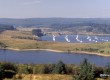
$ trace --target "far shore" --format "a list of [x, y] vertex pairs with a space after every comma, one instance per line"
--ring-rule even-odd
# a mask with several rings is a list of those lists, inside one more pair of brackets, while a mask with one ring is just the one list
[[18, 49], [10, 48], [6, 48], [6, 50], [10, 50], [19, 51], [38, 51], [36, 50], [42, 51], [46, 51], [57, 52], [61, 53], [62, 52], [67, 52], [69, 54], [78, 54], [76, 53], [81, 54], [87, 54], [100, 56], [105, 57], [110, 57], [110, 55], [106, 54], [98, 53], [91, 52], [79, 51], [64, 51], [51, 49]]
[[[71, 33], [60, 34], [63, 35], [78, 35], [76, 34], [80, 35], [84, 35], [97, 36], [110, 36], [110, 34], [101, 34], [89, 33], [73, 33], [69, 32]], [[54, 35], [59, 35], [59, 33], [55, 33]], [[53, 35], [53, 33], [49, 33], [51, 34], [46, 34], [49, 35]]]

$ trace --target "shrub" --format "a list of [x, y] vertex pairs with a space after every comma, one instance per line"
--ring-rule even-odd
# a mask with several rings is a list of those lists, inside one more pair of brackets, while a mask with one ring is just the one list
[[94, 69], [92, 65], [86, 60], [88, 59], [84, 59], [80, 66], [79, 65], [80, 69], [78, 77], [77, 75], [73, 78], [77, 78], [74, 80], [95, 80], [94, 75]]
[[60, 61], [56, 64], [55, 65], [55, 66], [53, 70], [54, 73], [59, 74], [66, 74], [66, 70], [65, 65], [62, 61]]
[[8, 63], [4, 63], [0, 65], [2, 66], [1, 69], [3, 77], [4, 78], [12, 78], [17, 72], [17, 68], [14, 64]]

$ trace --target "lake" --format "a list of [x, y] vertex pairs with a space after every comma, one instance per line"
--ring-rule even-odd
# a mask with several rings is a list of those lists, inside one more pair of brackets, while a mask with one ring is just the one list
[[57, 52], [43, 51], [21, 51], [5, 50], [0, 50], [0, 61], [4, 61], [18, 63], [33, 63], [42, 64], [47, 63], [45, 64], [51, 63], [55, 63], [60, 60], [62, 60], [64, 63], [69, 64], [78, 64], [85, 58], [87, 58], [89, 61], [90, 62], [93, 64], [97, 65], [98, 66], [105, 66], [109, 61], [110, 63], [110, 57], [103, 57], [95, 55], [84, 54], [80, 54], [70, 53], [69, 54], [65, 52], [59, 53], [61, 52]]
[[77, 43], [93, 43], [102, 42], [106, 42], [110, 41], [110, 36], [100, 35], [90, 35], [92, 36], [88, 35], [58, 35], [60, 36], [50, 35], [51, 36], [47, 35], [42, 37], [41, 36], [41, 40], [46, 41], [51, 41], [60, 42], [64, 42]]

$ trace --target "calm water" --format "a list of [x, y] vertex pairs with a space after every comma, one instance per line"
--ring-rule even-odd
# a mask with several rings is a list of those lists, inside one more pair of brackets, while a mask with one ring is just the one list
[[[97, 36], [96, 34], [96, 36], [82, 35], [68, 35], [68, 36], [66, 35], [62, 35], [58, 36], [55, 36], [55, 41], [58, 42], [69, 42], [64, 38], [67, 36], [68, 40], [72, 43], [93, 43], [102, 42], [106, 42], [110, 41], [110, 36], [105, 36], [101, 35], [103, 36]], [[53, 41], [53, 36], [47, 36], [49, 35], [41, 37], [42, 40], [47, 41]]]
[[52, 52], [46, 51], [15, 51], [9, 50], [3, 51], [5, 50], [0, 50], [0, 61], [16, 62], [19, 63], [54, 63], [60, 60], [61, 60], [66, 63], [69, 64], [79, 64], [81, 60], [82, 61], [85, 57], [86, 58], [93, 64], [95, 64], [99, 66], [105, 66], [109, 61], [110, 63], [110, 57], [104, 57], [93, 55], [81, 54], [77, 54], [73, 53], [75, 54], [69, 53], [71, 54], [63, 53]]

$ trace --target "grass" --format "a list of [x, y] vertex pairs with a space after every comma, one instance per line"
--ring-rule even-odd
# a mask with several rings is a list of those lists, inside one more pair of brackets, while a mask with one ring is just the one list
[[[31, 74], [24, 74], [20, 75], [19, 74], [15, 75], [16, 76], [12, 79], [3, 79], [5, 80], [73, 80], [72, 77], [72, 75], [67, 75], [53, 74], [33, 74], [35, 75]], [[98, 78], [95, 80], [110, 80], [110, 78], [106, 79]], [[20, 79], [20, 78], [21, 78], [22, 79]]]
[[[14, 79], [3, 79], [6, 80], [72, 80], [72, 76], [71, 75], [67, 75], [53, 74], [23, 74], [21, 75], [17, 74]], [[21, 78], [23, 79], [18, 79]]]
[[[69, 75], [64, 75], [52, 74], [48, 74], [50, 75], [46, 74], [48, 75], [44, 74], [40, 74], [38, 75], [39, 74], [35, 75], [32, 76], [33, 80], [71, 80], [71, 76]], [[31, 75], [26, 75], [25, 77], [24, 75], [24, 80], [28, 80], [29, 79]]]
[[[23, 39], [16, 39], [11, 37], [13, 36], [17, 36], [15, 35], [19, 36], [17, 35], [22, 36], [29, 36], [33, 37], [32, 33], [31, 32], [13, 31], [6, 31], [1, 34], [0, 35], [0, 42], [6, 43], [5, 44], [9, 47], [7, 48], [20, 49], [50, 49], [63, 51], [67, 52], [69, 51], [73, 52], [71, 51], [76, 52], [81, 52], [85, 53], [87, 52], [94, 53], [98, 54], [97, 53], [103, 54], [110, 55], [110, 42], [100, 43], [81, 43], [83, 44], [79, 43], [69, 43], [55, 42], [39, 41], [35, 40]], [[5, 35], [4, 37], [2, 36]]]

